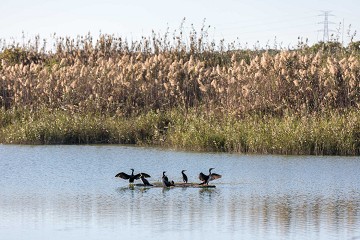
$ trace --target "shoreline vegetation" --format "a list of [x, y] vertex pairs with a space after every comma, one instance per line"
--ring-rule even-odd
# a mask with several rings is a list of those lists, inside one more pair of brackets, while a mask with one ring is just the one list
[[100, 115], [92, 113], [75, 113], [62, 110], [52, 110], [46, 109], [38, 111], [34, 114], [27, 111], [15, 111], [2, 112], [0, 117], [2, 126], [0, 139], [0, 143], [19, 144], [130, 144], [167, 147], [185, 150], [242, 153], [280, 154], [299, 155], [359, 155], [360, 143], [360, 115], [358, 111], [328, 113], [319, 115], [303, 116], [290, 115], [279, 117], [249, 115], [240, 120], [233, 116], [206, 116], [196, 111], [184, 115], [182, 111], [174, 110], [170, 112], [160, 113], [151, 112], [133, 117], [123, 117]]
[[39, 37], [25, 44], [4, 44], [0, 52], [0, 143], [27, 144], [123, 144], [152, 145], [189, 150], [245, 153], [321, 155], [360, 155], [360, 42], [352, 42], [346, 47], [337, 42], [318, 43], [311, 46], [301, 42], [295, 49], [240, 49], [233, 44], [217, 43], [208, 40], [206, 28], [202, 27], [201, 32], [191, 31], [188, 40], [181, 31], [161, 36], [155, 35], [132, 42], [109, 35], [101, 35], [96, 41], [89, 35], [76, 38], [57, 38], [52, 50], [46, 50], [46, 42], [41, 46]]

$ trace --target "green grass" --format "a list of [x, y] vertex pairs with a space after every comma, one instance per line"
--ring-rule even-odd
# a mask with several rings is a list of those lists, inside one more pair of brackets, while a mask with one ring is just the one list
[[330, 113], [299, 117], [294, 115], [279, 117], [260, 116], [256, 115], [243, 117], [206, 115], [191, 111], [185, 114], [178, 110], [157, 113], [152, 112], [134, 117], [124, 117], [76, 113], [72, 113], [62, 110], [44, 110], [34, 113], [27, 111], [1, 111], [0, 116], [0, 143], [29, 144], [128, 144], [162, 146], [173, 148], [198, 151], [273, 154], [303, 154], [340, 155], [360, 155], [360, 113], [356, 111], [349, 111], [341, 113]]

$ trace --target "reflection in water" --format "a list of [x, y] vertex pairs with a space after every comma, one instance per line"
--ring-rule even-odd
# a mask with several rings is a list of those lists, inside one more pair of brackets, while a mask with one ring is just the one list
[[131, 190], [135, 190], [135, 187], [132, 185], [131, 185], [124, 187], [120, 187], [116, 189], [117, 192], [122, 193], [127, 192]]
[[[142, 232], [135, 229], [140, 226], [144, 230], [163, 234], [174, 230], [189, 231], [207, 231], [219, 234], [227, 230], [233, 237], [246, 235], [259, 237], [265, 239], [270, 236], [280, 236], [287, 238], [300, 237], [321, 239], [322, 235], [340, 237], [355, 236], [359, 221], [360, 199], [358, 194], [351, 195], [346, 198], [339, 198], [323, 199], [320, 195], [310, 199], [305, 196], [290, 195], [280, 196], [239, 196], [235, 194], [225, 198], [219, 189], [174, 189], [162, 188], [158, 189], [122, 187], [115, 190], [115, 194], [109, 195], [60, 195], [50, 198], [45, 196], [31, 195], [14, 198], [0, 195], [0, 208], [3, 218], [15, 218], [20, 222], [31, 220], [33, 227], [47, 228], [54, 224], [60, 229], [66, 230], [67, 226], [81, 223], [81, 227], [90, 228], [95, 225], [100, 228], [103, 226], [112, 228], [116, 232], [117, 227], [132, 232], [133, 236], [144, 237]], [[309, 236], [309, 232], [317, 234]]]
[[[85, 146], [49, 146], [37, 147], [0, 145], [0, 167], [1, 171], [0, 184], [0, 236], [7, 236], [6, 240], [28, 239], [45, 240], [50, 239], [55, 240], [72, 239], [77, 240], [138, 238], [165, 239], [201, 239], [206, 238], [241, 239], [355, 239], [360, 237], [360, 164], [357, 158], [332, 158], [304, 157], [288, 158], [283, 157], [182, 153], [141, 148]], [[153, 176], [152, 182], [161, 181], [161, 173], [165, 168], [176, 181], [181, 181], [180, 169], [194, 169], [187, 173], [191, 181], [198, 181], [197, 177], [204, 165], [215, 166], [225, 175], [216, 182], [216, 188], [207, 189], [187, 188], [148, 188], [128, 185], [114, 178], [114, 171], [139, 166]]]

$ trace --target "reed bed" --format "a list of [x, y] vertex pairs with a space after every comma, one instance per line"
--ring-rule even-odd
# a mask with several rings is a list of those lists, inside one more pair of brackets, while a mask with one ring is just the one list
[[[5, 143], [28, 144], [124, 144], [150, 145], [197, 151], [207, 151], [241, 153], [291, 154], [306, 155], [360, 155], [360, 113], [356, 111], [301, 117], [293, 115], [281, 117], [272, 117], [248, 116], [241, 120], [233, 117], [206, 116], [198, 112], [192, 111], [185, 115], [179, 110], [163, 113], [150, 112], [134, 117], [114, 117], [92, 114], [72, 113], [62, 110], [51, 111], [43, 110], [34, 115], [28, 112], [19, 114], [7, 112], [0, 115], [3, 124], [0, 130], [0, 142]], [[12, 123], [4, 123], [11, 118]]]
[[2, 142], [43, 143], [150, 143], [202, 150], [206, 149], [219, 151], [297, 154], [358, 154], [359, 130], [359, 117], [356, 113], [360, 106], [360, 51], [356, 42], [345, 48], [333, 43], [323, 43], [312, 47], [304, 45], [296, 49], [266, 50], [237, 49], [232, 45], [226, 46], [206, 41], [206, 31], [202, 29], [200, 33], [193, 31], [190, 35], [189, 44], [185, 44], [181, 34], [170, 41], [168, 35], [161, 37], [154, 36], [129, 43], [125, 40], [102, 34], [95, 42], [91, 36], [80, 37], [76, 39], [58, 38], [52, 52], [39, 47], [39, 41], [25, 45], [14, 44], [3, 48], [0, 54], [0, 94]]
[[95, 45], [91, 40], [84, 39], [77, 43], [68, 39], [58, 43], [55, 53], [47, 53], [36, 52], [33, 48], [23, 49], [13, 47], [5, 49], [1, 54], [0, 89], [0, 106], [6, 109], [17, 108], [38, 109], [44, 107], [55, 109], [61, 108], [73, 111], [133, 115], [149, 111], [166, 110], [179, 107], [185, 110], [192, 108], [199, 108], [205, 112], [220, 111], [227, 114], [238, 115], [250, 112], [263, 112], [267, 114], [282, 114], [286, 111], [297, 113], [308, 113], [324, 111], [331, 109], [360, 108], [360, 74], [359, 51], [348, 51], [348, 49], [340, 49], [334, 53], [321, 50], [312, 53], [303, 49], [295, 50], [282, 50], [278, 52], [241, 50], [229, 50], [221, 52], [203, 47], [186, 49], [186, 45], [175, 48], [157, 46], [155, 42], [151, 43], [156, 47], [149, 47], [149, 40], [133, 44], [131, 49], [120, 39], [102, 36]]

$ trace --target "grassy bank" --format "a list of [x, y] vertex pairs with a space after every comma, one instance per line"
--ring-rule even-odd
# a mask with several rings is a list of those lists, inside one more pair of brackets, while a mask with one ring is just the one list
[[187, 40], [181, 33], [175, 33], [172, 39], [167, 35], [160, 37], [156, 35], [132, 42], [106, 35], [99, 36], [96, 42], [90, 35], [75, 39], [63, 38], [54, 39], [56, 43], [51, 52], [40, 46], [40, 39], [22, 45], [15, 44], [3, 46], [0, 53], [0, 143], [47, 144], [74, 144], [107, 143], [159, 145], [176, 148], [203, 151], [216, 151], [250, 153], [359, 155], [360, 141], [360, 42], [353, 42], [346, 47], [337, 42], [321, 43], [310, 46], [302, 43], [291, 49], [240, 49], [231, 44], [225, 46], [223, 41], [217, 44], [208, 40], [204, 29], [199, 32], [191, 31]]
[[93, 114], [71, 113], [61, 110], [42, 110], [35, 114], [28, 112], [2, 112], [0, 120], [2, 125], [0, 131], [0, 142], [5, 143], [34, 144], [96, 144], [103, 143], [149, 145], [162, 146], [181, 149], [201, 151], [213, 151], [245, 153], [298, 154], [354, 155], [360, 155], [360, 112], [332, 113], [305, 117], [287, 116], [282, 117], [256, 116], [249, 116], [239, 120], [235, 117], [225, 116], [206, 115], [190, 111], [186, 115], [178, 111], [174, 111], [159, 113], [150, 112], [146, 114], [128, 118], [103, 116]]

